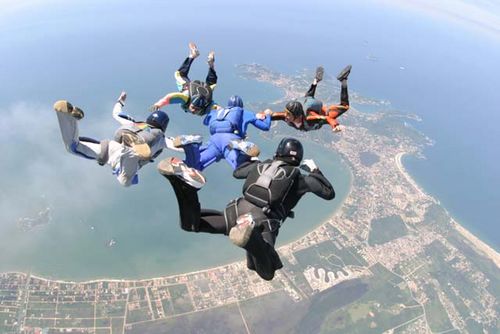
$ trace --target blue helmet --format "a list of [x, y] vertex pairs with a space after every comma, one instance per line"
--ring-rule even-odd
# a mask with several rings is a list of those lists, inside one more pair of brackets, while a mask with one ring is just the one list
[[229, 98], [227, 106], [229, 108], [238, 107], [243, 108], [243, 101], [241, 97], [237, 95], [233, 95]]
[[151, 113], [148, 117], [146, 121], [146, 123], [153, 127], [158, 128], [165, 132], [169, 123], [169, 116], [164, 112], [160, 110]]

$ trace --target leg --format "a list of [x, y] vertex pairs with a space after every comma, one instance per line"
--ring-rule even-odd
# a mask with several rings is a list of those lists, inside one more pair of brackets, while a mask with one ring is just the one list
[[[122, 146], [122, 153], [120, 157], [120, 165], [118, 170], [114, 171], [120, 184], [126, 187], [133, 185], [138, 183], [138, 177], [139, 163], [140, 159], [131, 148]], [[114, 146], [113, 142], [109, 142], [111, 146]]]
[[175, 77], [178, 90], [181, 92], [187, 89], [188, 89], [187, 85], [190, 81], [188, 77], [189, 70], [194, 58], [188, 57], [184, 60], [184, 61], [180, 67], [175, 73], [174, 77]]
[[186, 231], [193, 232], [202, 232], [209, 233], [224, 234], [226, 229], [226, 225], [223, 213], [218, 211], [213, 210], [201, 209], [196, 189], [190, 186], [174, 175], [164, 175], [171, 184], [174, 190], [178, 203], [181, 228]]
[[194, 168], [201, 171], [200, 156], [200, 144], [198, 143], [191, 143], [183, 146], [182, 147], [184, 150], [186, 158], [185, 158], [184, 162], [185, 162], [187, 166]]
[[188, 75], [193, 61], [194, 61], [194, 58], [188, 57], [187, 57], [181, 65], [177, 71], [182, 78], [186, 79], [186, 81], [189, 81]]
[[[253, 267], [260, 277], [266, 280], [272, 280], [274, 277], [275, 271], [282, 268], [282, 264], [277, 253], [272, 245], [267, 242], [264, 238], [265, 234], [260, 232], [260, 228], [256, 228], [252, 231], [252, 235], [247, 243], [243, 248], [247, 251], [247, 266]], [[271, 238], [275, 240], [275, 236]]]
[[349, 107], [349, 99], [348, 92], [347, 79], [343, 80], [342, 79], [341, 85], [340, 105]]
[[209, 141], [206, 146], [201, 148], [200, 153], [200, 170], [203, 170], [212, 164], [219, 161], [223, 156], [223, 155], [212, 141]]
[[91, 159], [97, 159], [97, 158], [101, 152], [101, 148], [100, 144], [97, 144], [90, 141], [80, 140], [79, 135], [77, 120], [71, 114], [57, 111], [59, 112], [56, 112], [62, 136], [62, 138], [66, 148], [69, 152], [84, 158]]
[[343, 106], [348, 106], [349, 104], [347, 81], [349, 75], [352, 68], [352, 66], [348, 65], [338, 74], [337, 78], [341, 83], [341, 89], [340, 104]]
[[215, 69], [210, 67], [206, 78], [206, 82], [212, 89], [212, 91], [215, 87], [217, 82], [217, 75]]
[[317, 84], [313, 83], [312, 85], [311, 83], [309, 90], [306, 92], [305, 97], [313, 97], [313, 99], [316, 91]]
[[225, 160], [229, 163], [233, 170], [234, 170], [238, 167], [245, 162], [250, 161], [251, 157], [249, 155], [245, 154], [240, 151], [236, 149], [232, 149], [226, 148], [224, 154]]

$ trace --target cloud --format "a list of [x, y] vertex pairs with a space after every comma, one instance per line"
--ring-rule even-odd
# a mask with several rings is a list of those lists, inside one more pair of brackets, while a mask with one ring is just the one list
[[[54, 204], [61, 211], [82, 211], [93, 210], [106, 202], [106, 198], [119, 189], [109, 168], [98, 166], [94, 161], [82, 159], [67, 152], [62, 142], [56, 116], [51, 106], [46, 106], [29, 103], [21, 102], [0, 110], [2, 121], [0, 125], [0, 139], [2, 143], [2, 162], [0, 166], [0, 186], [2, 193], [0, 208], [2, 215], [0, 226], [11, 223], [20, 216], [29, 215], [36, 209], [40, 202]], [[91, 123], [98, 127], [92, 128], [92, 133], [103, 137], [106, 132], [113, 131], [115, 126], [111, 120], [104, 120]]]

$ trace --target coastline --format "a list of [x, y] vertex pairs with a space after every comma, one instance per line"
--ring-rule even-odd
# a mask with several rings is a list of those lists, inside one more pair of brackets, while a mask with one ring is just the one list
[[[226, 267], [234, 266], [240, 264], [243, 266], [245, 260], [238, 260], [211, 266], [202, 269], [175, 274], [154, 277], [134, 278], [124, 278], [122, 279], [101, 277], [103, 278], [94, 278], [81, 280], [63, 279], [58, 279], [31, 272], [25, 272], [16, 270], [3, 272], [0, 272], [0, 275], [13, 274], [26, 275], [36, 279], [48, 282], [76, 284], [89, 284], [103, 282], [115, 282], [119, 283], [136, 282], [144, 282], [177, 277], [194, 275], [200, 273], [204, 273]], [[346, 167], [349, 173], [350, 179], [348, 188], [340, 203], [319, 223], [314, 225], [304, 233], [287, 241], [275, 249], [279, 250], [285, 248], [297, 242], [308, 235], [319, 229], [330, 222], [338, 213], [342, 209], [344, 202], [348, 199], [352, 192], [354, 175], [352, 170], [346, 163]], [[318, 144], [313, 141], [310, 141], [311, 144]], [[329, 148], [323, 147], [321, 148], [329, 150], [327, 149]]]
[[[457, 222], [451, 215], [446, 208], [444, 208], [446, 212], [450, 219], [452, 225], [465, 239], [477, 252], [485, 256], [494, 262], [496, 266], [500, 268], [500, 254], [489, 245], [485, 242], [480, 239], [462, 225]], [[419, 192], [424, 196], [428, 198], [435, 203], [439, 203], [436, 199], [424, 191], [416, 182], [405, 168], [402, 162], [402, 157], [410, 153], [406, 152], [400, 152], [395, 157], [395, 162], [399, 170], [409, 183]]]
[[[240, 260], [227, 263], [198, 270], [186, 272], [180, 274], [176, 274], [146, 278], [136, 278], [138, 279], [128, 278], [121, 279], [113, 278], [98, 278], [86, 280], [72, 280], [56, 279], [48, 277], [39, 276], [38, 274], [34, 274], [30, 272], [12, 271], [0, 272], [0, 275], [25, 275], [42, 281], [63, 284], [90, 284], [104, 282], [122, 283], [139, 282], [145, 282], [159, 280], [163, 280], [171, 278], [186, 276], [190, 276], [215, 270], [226, 267], [234, 266], [239, 264], [243, 267], [246, 260]], [[334, 209], [328, 217], [301, 236], [296, 238], [277, 248], [278, 252], [282, 248], [284, 248], [296, 242], [330, 222], [342, 207], [342, 205], [340, 205]], [[352, 190], [352, 177], [348, 191], [340, 204], [343, 204], [350, 195]], [[351, 169], [350, 173], [353, 178]]]

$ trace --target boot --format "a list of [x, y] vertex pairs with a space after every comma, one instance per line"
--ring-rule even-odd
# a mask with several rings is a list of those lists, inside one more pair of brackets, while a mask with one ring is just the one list
[[347, 80], [348, 77], [352, 68], [352, 65], [347, 65], [337, 76], [337, 80], [341, 81], [346, 80]]

